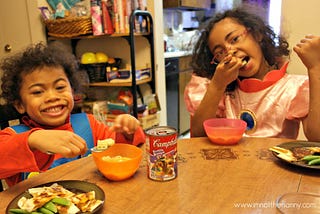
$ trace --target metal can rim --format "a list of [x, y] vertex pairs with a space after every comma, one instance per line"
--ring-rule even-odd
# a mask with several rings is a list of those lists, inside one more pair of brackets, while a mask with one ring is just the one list
[[[145, 130], [145, 134], [152, 136], [168, 136], [172, 135], [177, 134], [177, 129], [173, 127], [167, 126], [155, 126], [157, 127], [152, 127]], [[167, 129], [172, 130], [172, 132], [161, 135], [153, 134], [155, 133], [150, 133], [150, 132], [158, 129]]]

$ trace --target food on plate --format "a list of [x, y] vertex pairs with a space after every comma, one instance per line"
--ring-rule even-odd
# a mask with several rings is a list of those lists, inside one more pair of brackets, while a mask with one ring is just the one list
[[120, 156], [116, 156], [112, 157], [108, 156], [103, 156], [102, 159], [104, 161], [117, 162], [121, 162], [131, 160], [132, 158]]
[[274, 152], [278, 154], [277, 155], [278, 157], [288, 161], [290, 161], [288, 162], [297, 161], [297, 159], [293, 154], [293, 152], [287, 149], [281, 147], [275, 146], [272, 147], [268, 149]]
[[[299, 161], [303, 161], [307, 163], [309, 164], [307, 165], [315, 165], [320, 164], [320, 155], [317, 155], [315, 154], [320, 153], [320, 147], [296, 147], [291, 149], [293, 150], [286, 149], [278, 146], [274, 146], [268, 149], [276, 153], [278, 157], [288, 161], [290, 162]], [[316, 161], [316, 159], [319, 159], [319, 161]]]
[[320, 147], [295, 147], [297, 148], [293, 148], [292, 151], [295, 157], [299, 160], [308, 155], [312, 155], [316, 153], [319, 153], [320, 151]]
[[104, 150], [111, 146], [115, 144], [115, 142], [112, 138], [108, 138], [103, 140], [98, 140], [97, 143], [97, 147], [95, 147], [99, 150]]
[[304, 161], [309, 165], [320, 165], [320, 155], [308, 155], [302, 158], [303, 162]]
[[62, 186], [56, 183], [55, 183], [50, 186], [38, 187], [29, 189], [28, 191], [32, 198], [22, 197], [20, 198], [17, 204], [20, 209], [10, 209], [9, 211], [12, 213], [29, 213], [33, 212], [46, 213], [56, 213], [65, 214], [63, 213], [73, 214], [87, 212], [91, 212], [101, 204], [104, 203], [100, 200], [95, 198], [95, 192], [93, 191], [82, 193], [77, 193], [70, 191], [66, 189]]

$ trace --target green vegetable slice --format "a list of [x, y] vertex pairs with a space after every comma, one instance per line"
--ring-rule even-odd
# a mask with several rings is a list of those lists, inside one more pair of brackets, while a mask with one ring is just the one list
[[58, 211], [56, 205], [51, 201], [50, 201], [43, 206], [43, 207], [53, 212], [53, 213], [57, 213]]
[[44, 214], [54, 214], [54, 212], [50, 211], [51, 210], [44, 208], [46, 207], [42, 207], [37, 210]]
[[310, 162], [309, 161], [320, 158], [320, 156], [318, 155], [308, 155], [304, 157], [301, 159], [304, 161]]
[[308, 162], [308, 165], [320, 165], [320, 158], [316, 158], [318, 159], [314, 159]]
[[15, 214], [29, 214], [29, 212], [26, 212], [28, 211], [22, 209], [14, 208], [15, 209], [10, 209], [9, 212]]
[[57, 204], [65, 206], [70, 206], [71, 204], [71, 203], [68, 199], [64, 198], [54, 198], [50, 201], [56, 204]]

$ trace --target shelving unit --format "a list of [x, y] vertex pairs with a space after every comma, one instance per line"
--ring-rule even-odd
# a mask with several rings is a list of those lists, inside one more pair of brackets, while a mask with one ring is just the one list
[[[155, 73], [154, 52], [154, 46], [153, 25], [153, 20], [151, 15], [148, 11], [134, 10], [130, 17], [130, 33], [128, 37], [124, 37], [129, 41], [130, 48], [131, 64], [132, 86], [131, 85], [133, 97], [133, 115], [137, 118], [138, 118], [137, 109], [137, 90], [136, 71], [135, 52], [134, 31], [135, 17], [138, 16], [143, 16], [148, 18], [148, 22], [147, 22], [149, 27], [148, 34], [143, 34], [143, 36], [147, 38], [150, 45], [151, 68], [151, 87], [153, 91], [154, 94], [155, 92]], [[142, 85], [143, 81], [141, 81]]]
[[[155, 73], [154, 50], [154, 43], [153, 24], [153, 20], [151, 15], [148, 11], [134, 10], [130, 17], [130, 30], [129, 34], [118, 34], [96, 36], [92, 35], [80, 36], [70, 38], [66, 38], [48, 37], [48, 40], [55, 40], [70, 39], [73, 53], [76, 53], [76, 48], [78, 41], [85, 39], [92, 39], [114, 37], [121, 37], [127, 40], [129, 44], [130, 48], [131, 72], [132, 81], [130, 82], [115, 83], [105, 82], [97, 82], [88, 84], [91, 87], [121, 87], [125, 86], [127, 87], [131, 87], [131, 91], [133, 96], [133, 105], [132, 109], [134, 117], [138, 118], [137, 106], [138, 90], [138, 85], [146, 83], [149, 83], [152, 89], [152, 93], [155, 93]], [[135, 50], [136, 52], [135, 45], [135, 37], [139, 36], [144, 36], [148, 41], [150, 46], [151, 68], [151, 74], [150, 78], [145, 79], [141, 80], [136, 80], [136, 71]], [[147, 18], [148, 29], [147, 33], [134, 33], [135, 19], [136, 16], [143, 16]]]

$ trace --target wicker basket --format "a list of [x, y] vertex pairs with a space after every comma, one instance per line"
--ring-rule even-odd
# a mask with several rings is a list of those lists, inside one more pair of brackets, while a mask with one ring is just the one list
[[89, 16], [84, 16], [86, 17], [65, 18], [61, 19], [49, 20], [44, 21], [48, 31], [48, 36], [67, 38], [74, 37], [76, 36], [88, 34], [92, 34], [92, 24], [91, 17]]
[[106, 71], [107, 63], [96, 63], [92, 64], [80, 64], [80, 69], [82, 69], [86, 70], [87, 73], [89, 78], [90, 83], [99, 82], [104, 82], [107, 80], [106, 77]]

